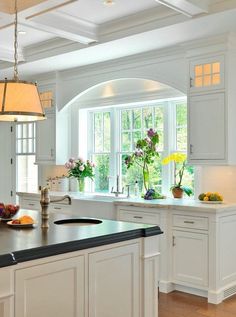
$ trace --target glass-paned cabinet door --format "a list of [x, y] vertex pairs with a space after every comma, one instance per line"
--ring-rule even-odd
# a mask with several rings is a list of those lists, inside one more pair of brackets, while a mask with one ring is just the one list
[[224, 88], [224, 56], [217, 56], [211, 58], [195, 60], [190, 62], [190, 91], [212, 90]]

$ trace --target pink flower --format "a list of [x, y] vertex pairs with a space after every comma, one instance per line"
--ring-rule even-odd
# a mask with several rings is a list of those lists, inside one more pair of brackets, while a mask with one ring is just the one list
[[135, 156], [139, 157], [143, 156], [143, 151], [140, 149], [136, 149], [135, 152]]
[[74, 163], [75, 159], [74, 158], [70, 158], [69, 161], [70, 163]]
[[70, 162], [66, 162], [68, 163], [65, 163], [65, 167], [68, 169], [70, 169], [72, 167]]
[[147, 134], [150, 139], [152, 137], [156, 134], [155, 129], [154, 131], [151, 127], [147, 132]]
[[82, 164], [80, 167], [79, 165], [79, 170], [82, 171], [84, 171], [85, 168]]
[[151, 139], [148, 137], [146, 137], [145, 140], [148, 144], [151, 143]]
[[71, 167], [72, 169], [76, 167], [76, 163], [74, 161], [72, 164], [71, 162]]
[[85, 161], [82, 157], [79, 157], [78, 160], [82, 163], [86, 162]]
[[95, 163], [92, 163], [92, 167], [96, 167]]

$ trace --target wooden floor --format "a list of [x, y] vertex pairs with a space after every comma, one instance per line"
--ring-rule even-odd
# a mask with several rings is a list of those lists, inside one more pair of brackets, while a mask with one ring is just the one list
[[159, 317], [236, 317], [236, 295], [226, 300], [222, 303], [218, 305], [208, 304], [206, 298], [204, 298], [176, 291], [168, 294], [159, 293]]

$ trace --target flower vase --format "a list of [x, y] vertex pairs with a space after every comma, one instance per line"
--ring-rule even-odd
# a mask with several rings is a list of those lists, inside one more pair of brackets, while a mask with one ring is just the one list
[[80, 193], [84, 193], [85, 187], [85, 179], [83, 178], [79, 178], [78, 181], [78, 190]]
[[143, 190], [144, 194], [146, 193], [149, 188], [150, 190], [150, 186], [149, 171], [146, 169], [144, 169], [143, 172]]

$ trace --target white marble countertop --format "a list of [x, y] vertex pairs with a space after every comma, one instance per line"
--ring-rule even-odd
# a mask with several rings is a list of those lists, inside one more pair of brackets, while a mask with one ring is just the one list
[[[197, 200], [189, 199], [177, 199], [169, 198], [163, 199], [145, 200], [141, 198], [133, 198], [121, 197], [117, 198], [111, 195], [103, 195], [95, 194], [91, 193], [83, 194], [76, 192], [50, 192], [50, 197], [55, 198], [60, 197], [66, 195], [70, 195], [72, 199], [76, 200], [80, 200], [94, 202], [99, 202], [112, 203], [118, 206], [130, 206], [148, 208], [160, 208], [164, 209], [185, 210], [187, 209], [193, 211], [219, 212], [235, 210], [236, 208], [236, 203], [230, 203], [224, 202], [220, 204], [208, 204], [201, 202]], [[34, 199], [32, 198], [40, 199], [40, 191], [36, 192], [17, 192], [17, 195], [22, 197], [29, 198]]]

